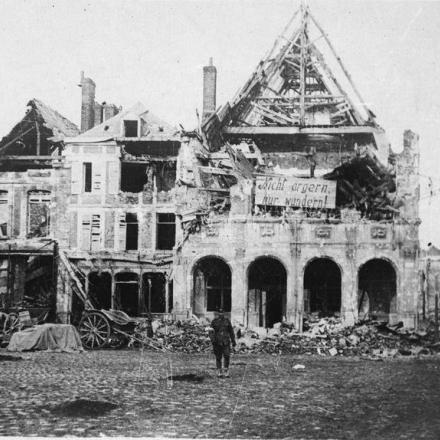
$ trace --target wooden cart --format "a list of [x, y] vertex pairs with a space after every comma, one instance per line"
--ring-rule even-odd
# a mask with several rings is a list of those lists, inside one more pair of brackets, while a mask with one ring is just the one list
[[90, 349], [95, 349], [107, 347], [117, 348], [127, 343], [131, 338], [138, 323], [138, 321], [129, 317], [125, 312], [117, 310], [102, 310], [91, 309], [85, 310], [78, 326], [78, 330], [84, 347]]

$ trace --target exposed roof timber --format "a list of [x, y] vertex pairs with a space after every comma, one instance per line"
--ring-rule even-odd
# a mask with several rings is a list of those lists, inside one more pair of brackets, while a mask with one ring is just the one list
[[350, 74], [343, 63], [341, 59], [337, 53], [328, 37], [322, 28], [313, 15], [309, 11], [309, 15], [312, 20], [321, 33], [335, 57], [350, 83], [355, 93], [359, 99], [367, 114], [371, 113], [367, 106], [366, 106], [364, 101], [352, 79]]
[[162, 157], [151, 156], [133, 159], [128, 158], [124, 156], [121, 161], [122, 163], [131, 164], [147, 164], [153, 162], [177, 162], [177, 157], [170, 156]]
[[230, 127], [225, 127], [222, 131], [226, 134], [250, 135], [269, 134], [289, 135], [290, 134], [346, 134], [369, 133], [383, 132], [376, 127], [370, 126], [336, 126], [316, 127], [284, 126], [253, 126], [249, 127], [235, 126]]
[[[238, 121], [245, 125], [256, 126], [273, 125], [291, 125], [312, 126], [315, 112], [309, 105], [309, 99], [319, 99], [320, 95], [343, 96], [347, 104], [344, 108], [335, 108], [335, 99], [321, 103], [330, 119], [328, 124], [336, 126], [341, 124], [362, 125], [375, 125], [373, 114], [367, 107], [345, 66], [321, 26], [305, 5], [301, 5], [278, 38], [267, 56], [260, 62], [252, 75], [232, 101], [231, 110], [231, 120], [224, 123], [234, 126], [238, 125]], [[267, 108], [263, 111], [255, 103], [280, 97], [299, 98], [291, 101], [294, 107], [283, 109], [275, 107]], [[316, 45], [320, 41], [328, 50], [340, 77], [344, 78], [343, 83], [347, 85], [349, 93], [343, 89], [339, 80], [325, 61], [324, 57]], [[293, 25], [298, 22], [297, 17], [299, 17], [299, 25]], [[354, 94], [354, 100], [349, 97]], [[269, 115], [268, 110], [272, 111]]]
[[32, 99], [27, 104], [27, 109], [25, 114], [21, 121], [16, 124], [9, 133], [0, 140], [0, 154], [13, 155], [45, 155], [49, 154], [58, 148], [66, 136], [70, 136], [78, 134], [78, 128], [71, 122], [56, 111], [52, 109], [37, 99]]

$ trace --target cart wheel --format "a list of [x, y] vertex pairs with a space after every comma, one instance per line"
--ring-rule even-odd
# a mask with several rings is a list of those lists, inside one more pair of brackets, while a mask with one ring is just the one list
[[6, 318], [3, 324], [3, 334], [6, 336], [10, 337], [12, 334], [20, 329], [20, 322], [18, 317], [15, 313], [11, 313], [6, 316]]
[[86, 348], [91, 349], [103, 348], [107, 343], [109, 339], [111, 329], [108, 320], [101, 313], [93, 312], [87, 312], [82, 318], [78, 327], [82, 343]]

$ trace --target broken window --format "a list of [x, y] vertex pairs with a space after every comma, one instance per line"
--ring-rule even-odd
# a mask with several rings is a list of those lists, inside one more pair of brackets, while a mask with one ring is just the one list
[[201, 259], [197, 264], [194, 273], [194, 309], [195, 313], [202, 314], [206, 312], [211, 312], [222, 309], [226, 312], [231, 312], [231, 272], [229, 266], [221, 259], [214, 257], [207, 257]]
[[10, 223], [9, 214], [9, 204], [8, 191], [0, 191], [0, 238], [7, 238], [9, 234], [8, 227], [9, 221]]
[[155, 172], [157, 191], [170, 191], [174, 187], [176, 179], [176, 161], [166, 161], [164, 162], [155, 162]]
[[124, 123], [124, 133], [125, 137], [138, 137], [138, 121], [134, 120], [125, 120]]
[[45, 237], [49, 235], [50, 217], [50, 209], [51, 193], [48, 191], [33, 191], [29, 193], [28, 206], [29, 211], [28, 222], [28, 237]]
[[252, 262], [249, 268], [248, 277], [248, 284], [249, 288], [248, 295], [248, 326], [272, 327], [276, 323], [281, 322], [285, 314], [286, 304], [287, 274], [285, 268], [279, 261], [274, 258], [268, 257], [261, 257]]
[[139, 308], [139, 278], [137, 274], [128, 272], [125, 272], [116, 274], [115, 279], [115, 308], [126, 312], [130, 316], [138, 316]]
[[92, 190], [92, 163], [90, 162], [85, 162], [83, 165], [84, 186], [84, 192], [91, 192]]
[[172, 250], [174, 246], [175, 242], [175, 230], [176, 232], [175, 223], [175, 214], [171, 213], [162, 213], [157, 215], [157, 225], [156, 248], [159, 250]]
[[54, 273], [54, 260], [52, 256], [32, 256], [27, 259], [25, 271], [25, 280], [22, 304], [23, 308], [31, 307], [54, 308], [56, 293]]
[[147, 170], [147, 164], [142, 164], [122, 162], [121, 167], [121, 191], [126, 192], [130, 192], [135, 193], [142, 192], [145, 184], [149, 183], [153, 184], [149, 180]]
[[136, 213], [126, 213], [125, 224], [126, 222], [126, 250], [138, 250], [138, 221]]
[[311, 261], [307, 266], [304, 273], [304, 310], [306, 313], [311, 312], [319, 312], [320, 316], [330, 316], [339, 313], [341, 308], [341, 273], [338, 265], [333, 261], [327, 258], [318, 258]]

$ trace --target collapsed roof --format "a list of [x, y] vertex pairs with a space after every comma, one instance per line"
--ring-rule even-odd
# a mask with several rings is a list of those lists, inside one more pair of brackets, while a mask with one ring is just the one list
[[280, 136], [289, 136], [293, 145], [301, 141], [301, 137], [308, 137], [308, 142], [315, 142], [314, 137], [325, 135], [350, 136], [358, 143], [357, 137], [364, 138], [368, 137], [374, 147], [379, 148], [387, 143], [382, 139], [383, 131], [375, 121], [375, 115], [366, 105], [351, 77], [324, 31], [310, 11], [308, 7], [303, 6], [293, 16], [268, 54], [259, 64], [248, 80], [230, 103], [226, 104], [204, 121], [202, 129], [206, 141], [212, 151], [218, 150], [226, 140], [248, 137]]
[[79, 135], [79, 130], [77, 126], [59, 113], [45, 104], [41, 101], [37, 99], [32, 99], [27, 104], [28, 108], [25, 115], [0, 142], [0, 155], [17, 156], [38, 156], [51, 155], [60, 142], [66, 137]]

